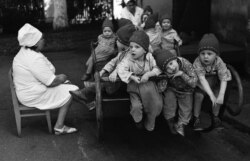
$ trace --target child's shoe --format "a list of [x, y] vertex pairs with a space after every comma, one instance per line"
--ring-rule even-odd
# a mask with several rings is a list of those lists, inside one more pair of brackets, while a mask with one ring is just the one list
[[91, 78], [91, 74], [87, 74], [87, 73], [83, 75], [81, 79], [82, 81], [86, 81], [90, 79]]
[[181, 123], [176, 123], [178, 124], [174, 124], [176, 125], [174, 126], [177, 133], [181, 135], [181, 136], [185, 136], [185, 134], [184, 129], [185, 125]]
[[205, 128], [203, 128], [199, 117], [194, 117], [193, 130], [196, 131], [201, 131]]
[[142, 130], [144, 128], [143, 123], [143, 121], [139, 121], [141, 122], [135, 122], [136, 128], [140, 130]]
[[223, 129], [222, 123], [219, 117], [218, 116], [214, 116], [212, 122], [213, 120], [212, 124], [214, 129]]
[[174, 127], [174, 118], [170, 118], [172, 119], [168, 119], [167, 121], [169, 128], [170, 132], [173, 134], [177, 134], [177, 132]]

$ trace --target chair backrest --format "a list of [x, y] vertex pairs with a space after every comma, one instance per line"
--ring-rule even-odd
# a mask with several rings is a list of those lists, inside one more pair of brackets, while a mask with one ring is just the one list
[[13, 78], [12, 74], [13, 72], [12, 67], [9, 71], [8, 75], [9, 79], [10, 88], [11, 90], [12, 100], [14, 108], [18, 108], [19, 104], [19, 102], [16, 94], [15, 87], [13, 82]]

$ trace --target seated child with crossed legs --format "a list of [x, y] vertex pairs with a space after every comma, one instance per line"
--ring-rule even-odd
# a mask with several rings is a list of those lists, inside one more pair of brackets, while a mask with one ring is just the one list
[[[149, 80], [150, 77], [157, 76], [161, 73], [160, 69], [157, 66], [154, 58], [151, 53], [148, 52], [149, 44], [149, 38], [147, 34], [143, 31], [135, 31], [130, 39], [130, 53], [129, 57], [125, 58], [121, 62], [117, 67], [119, 77], [120, 77], [123, 82], [127, 83], [127, 92], [129, 93], [130, 97], [131, 106], [130, 113], [136, 124], [138, 128], [142, 128], [144, 123], [145, 129], [149, 131], [153, 131], [155, 126], [155, 121], [156, 117], [160, 114], [162, 107], [162, 98], [154, 81]], [[145, 120], [143, 115], [145, 114]]]
[[[96, 48], [95, 49], [96, 60], [97, 62], [106, 61], [112, 57], [116, 52], [115, 51], [115, 47], [116, 37], [114, 33], [113, 32], [113, 26], [112, 21], [107, 18], [106, 18], [103, 23], [102, 26], [103, 32], [102, 34], [98, 36], [98, 44]], [[86, 81], [90, 79], [94, 64], [93, 60], [92, 55], [91, 55], [86, 63], [87, 68], [86, 73], [82, 76], [81, 80]]]
[[220, 118], [218, 117], [220, 110], [220, 108], [224, 101], [224, 97], [227, 85], [227, 81], [231, 81], [231, 72], [227, 69], [226, 65], [223, 61], [219, 56], [220, 53], [219, 48], [219, 42], [217, 38], [216, 38], [214, 34], [205, 34], [199, 43], [198, 53], [199, 55], [194, 62], [193, 65], [199, 79], [198, 85], [194, 95], [194, 123], [193, 127], [195, 131], [199, 131], [203, 129], [200, 119], [200, 113], [203, 99], [206, 94], [208, 95], [212, 103], [212, 114], [213, 112], [212, 123], [213, 127], [218, 129], [223, 127]]
[[[176, 134], [176, 132], [183, 136], [185, 135], [185, 130], [184, 132], [185, 127], [189, 122], [191, 118], [192, 114], [193, 102], [193, 92], [198, 80], [197, 76], [194, 70], [192, 65], [189, 61], [182, 57], [178, 57], [174, 54], [167, 50], [162, 49], [154, 51], [156, 62], [160, 69], [166, 74], [167, 78], [160, 81], [158, 84], [159, 89], [163, 92], [164, 101], [163, 108], [163, 112], [164, 116], [167, 121], [170, 130], [172, 134]], [[176, 124], [175, 122], [176, 112], [178, 109], [178, 120]]]

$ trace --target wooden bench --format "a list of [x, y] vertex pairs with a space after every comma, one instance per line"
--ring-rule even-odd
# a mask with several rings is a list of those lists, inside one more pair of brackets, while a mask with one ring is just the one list
[[[234, 116], [239, 114], [240, 113], [243, 106], [243, 89], [242, 85], [241, 80], [238, 73], [234, 68], [234, 67], [230, 65], [226, 65], [230, 71], [232, 75], [232, 81], [229, 82], [228, 85], [225, 97], [224, 105], [224, 108], [228, 110], [230, 114], [234, 115]], [[101, 88], [101, 83], [107, 81], [109, 81], [108, 77], [105, 77], [101, 78], [99, 73], [100, 72], [95, 70], [93, 75], [94, 79], [96, 94], [95, 102], [96, 110], [97, 133], [97, 137], [99, 141], [103, 140], [104, 133], [103, 112], [103, 104], [104, 102], [125, 101], [129, 101], [129, 95], [123, 95], [126, 97], [116, 97], [118, 96], [112, 97], [108, 97], [104, 95], [103, 94]], [[93, 58], [93, 61], [96, 62], [95, 54], [94, 49], [94, 44], [92, 41], [91, 46], [92, 54]], [[162, 76], [151, 78], [155, 80], [159, 79], [162, 79], [166, 77], [165, 75], [160, 75]], [[237, 97], [237, 101], [235, 102], [229, 101], [234, 99], [235, 95], [231, 95], [232, 91]], [[182, 50], [180, 47], [180, 51], [177, 51], [177, 55], [178, 54], [182, 56]]]

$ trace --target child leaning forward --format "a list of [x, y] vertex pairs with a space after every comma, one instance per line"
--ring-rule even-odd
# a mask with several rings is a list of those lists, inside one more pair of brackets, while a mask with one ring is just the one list
[[[167, 121], [170, 131], [174, 134], [178, 133], [183, 136], [185, 135], [184, 131], [184, 127], [188, 124], [190, 120], [192, 115], [193, 97], [193, 91], [196, 86], [198, 78], [197, 77], [192, 65], [189, 61], [184, 58], [175, 56], [176, 55], [167, 50], [163, 49], [162, 50], [158, 49], [154, 53], [156, 60], [156, 62], [160, 69], [167, 75], [167, 79], [161, 81], [158, 83], [164, 86], [159, 86], [163, 94], [164, 98], [163, 111], [164, 116]], [[175, 124], [175, 119], [177, 108], [179, 105], [178, 114], [178, 120]]]
[[198, 131], [203, 129], [200, 119], [200, 114], [202, 102], [206, 94], [208, 95], [212, 103], [212, 111], [213, 115], [212, 120], [212, 124], [214, 128], [221, 128], [222, 126], [221, 121], [219, 117], [220, 108], [224, 101], [224, 97], [227, 85], [227, 81], [231, 81], [231, 72], [227, 69], [226, 65], [223, 61], [219, 56], [220, 53], [219, 48], [219, 42], [217, 38], [216, 38], [214, 34], [205, 34], [201, 40], [199, 44], [198, 54], [199, 55], [194, 62], [193, 65], [199, 79], [198, 85], [194, 95], [194, 124], [193, 126], [194, 130]]
[[[127, 83], [127, 91], [130, 95], [131, 107], [130, 112], [137, 126], [138, 127], [142, 127], [144, 121], [144, 127], [149, 131], [153, 131], [155, 126], [155, 121], [156, 117], [160, 114], [162, 107], [162, 97], [159, 92], [155, 82], [149, 80], [150, 77], [156, 76], [161, 73], [151, 53], [148, 52], [149, 44], [149, 38], [147, 34], [143, 31], [135, 31], [130, 39], [130, 55], [125, 59], [123, 59], [121, 63], [117, 65], [118, 74], [123, 82]], [[145, 118], [142, 117], [145, 112]]]

